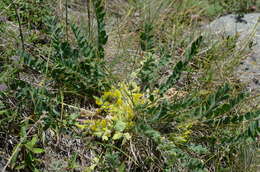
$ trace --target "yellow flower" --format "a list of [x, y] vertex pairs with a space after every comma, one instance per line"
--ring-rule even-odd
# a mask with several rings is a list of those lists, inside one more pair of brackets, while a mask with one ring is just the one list
[[84, 130], [87, 126], [86, 125], [76, 124], [76, 126], [82, 130]]
[[[128, 132], [135, 124], [134, 120], [135, 116], [135, 111], [134, 107], [137, 105], [143, 104], [148, 101], [144, 94], [140, 93], [140, 88], [136, 83], [132, 82], [128, 85], [124, 83], [118, 83], [118, 88], [112, 86], [111, 90], [104, 92], [100, 98], [96, 97], [95, 96], [96, 104], [101, 107], [95, 112], [98, 114], [102, 111], [106, 112], [102, 114], [105, 115], [103, 119], [86, 120], [82, 126], [79, 125], [78, 127], [83, 129], [86, 128], [88, 129], [90, 134], [100, 137], [104, 140], [112, 139], [115, 140], [122, 138], [128, 140], [132, 137]], [[115, 133], [113, 135], [110, 133]]]

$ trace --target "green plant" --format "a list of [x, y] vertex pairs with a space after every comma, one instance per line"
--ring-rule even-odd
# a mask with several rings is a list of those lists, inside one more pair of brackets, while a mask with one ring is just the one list
[[[64, 131], [73, 126], [77, 115], [68, 115], [67, 111], [67, 107], [64, 107], [64, 102], [73, 100], [74, 98], [75, 102], [83, 97], [90, 97], [86, 100], [89, 102], [94, 101], [93, 95], [98, 95], [109, 87], [109, 83], [107, 79], [108, 73], [105, 68], [103, 47], [106, 43], [107, 37], [105, 30], [103, 3], [96, 3], [94, 7], [96, 11], [98, 25], [98, 45], [88, 40], [86, 36], [82, 32], [79, 27], [74, 24], [71, 25], [71, 30], [76, 40], [64, 40], [65, 31], [65, 27], [61, 24], [60, 20], [55, 17], [46, 16], [42, 21], [44, 24], [44, 34], [46, 34], [47, 39], [51, 40], [47, 47], [48, 52], [41, 57], [36, 53], [27, 47], [23, 47], [21, 51], [16, 51], [16, 54], [22, 58], [18, 60], [23, 64], [11, 72], [6, 69], [3, 73], [10, 76], [9, 78], [4, 77], [0, 79], [6, 84], [6, 89], [1, 91], [1, 111], [7, 115], [5, 117], [1, 116], [0, 119], [1, 126], [1, 131], [12, 126], [14, 131], [19, 131], [23, 129], [20, 126], [24, 120], [24, 118], [29, 119], [29, 126], [36, 124], [40, 120], [41, 126], [33, 131], [38, 133], [40, 137], [49, 127], [59, 132]], [[10, 159], [5, 168], [9, 167], [23, 169], [37, 170], [39, 161], [36, 154], [43, 152], [35, 146], [37, 141], [35, 136], [32, 140], [26, 140], [33, 134], [29, 131], [27, 136], [21, 137], [20, 141], [14, 149]], [[29, 76], [35, 74], [40, 78], [38, 82], [22, 79], [18, 76], [24, 75]], [[74, 158], [68, 166], [68, 168], [75, 168]], [[11, 135], [15, 135], [14, 133], [6, 132]], [[19, 157], [16, 162], [16, 157]], [[13, 103], [15, 103], [16, 109]]]
[[[8, 16], [9, 20], [13, 21], [17, 21], [17, 15], [15, 11], [17, 10], [18, 14], [21, 19], [21, 23], [24, 27], [25, 24], [30, 29], [43, 29], [44, 25], [44, 16], [52, 14], [51, 13], [51, 9], [49, 3], [53, 1], [33, 0], [17, 1], [13, 1], [9, 0], [2, 0], [0, 4], [0, 8], [2, 7], [3, 10], [5, 15]], [[8, 10], [8, 8], [15, 9], [13, 10]]]
[[[32, 130], [34, 126], [32, 126], [27, 132], [27, 128], [28, 124], [27, 122], [22, 126], [20, 136], [20, 141], [13, 150], [12, 154], [8, 161], [6, 165], [4, 166], [2, 171], [6, 171], [5, 170], [9, 165], [11, 169], [19, 170], [25, 169], [23, 170], [39, 171], [40, 163], [41, 165], [41, 160], [36, 157], [35, 155], [40, 154], [44, 152], [44, 149], [36, 147], [36, 143], [38, 142], [37, 137], [35, 136], [30, 140], [28, 139], [28, 135]], [[21, 159], [20, 161], [18, 160]]]
[[[112, 87], [111, 91], [104, 92], [101, 98], [96, 97], [96, 104], [100, 106], [100, 108], [95, 115], [96, 116], [100, 114], [101, 118], [97, 119], [89, 119], [85, 120], [83, 125], [77, 125], [82, 129], [84, 129], [87, 133], [95, 136], [100, 137], [104, 140], [110, 140], [108, 139], [117, 140], [123, 138], [127, 140], [131, 139], [131, 134], [127, 133], [135, 126], [134, 120], [136, 115], [135, 112], [135, 107], [139, 105], [144, 104], [146, 100], [142, 100], [144, 95], [140, 93], [140, 89], [134, 82], [129, 85], [124, 84], [126, 83], [122, 83], [118, 85], [119, 88]], [[104, 115], [101, 113], [105, 113]]]
[[142, 86], [143, 85], [144, 89], [155, 89], [153, 88], [159, 87], [160, 92], [160, 93], [164, 93], [175, 84], [177, 83], [177, 82], [180, 78], [182, 72], [186, 70], [187, 65], [188, 65], [190, 60], [195, 56], [202, 41], [202, 36], [200, 36], [192, 43], [191, 47], [186, 53], [186, 59], [183, 61], [181, 60], [173, 67], [171, 75], [162, 83], [158, 86], [160, 77], [161, 77], [159, 73], [162, 68], [169, 64], [171, 57], [170, 55], [166, 54], [162, 54], [161, 58], [159, 60], [153, 55], [149, 55], [144, 61], [142, 65], [137, 74], [141, 81]]
[[108, 37], [105, 30], [105, 23], [104, 18], [106, 13], [105, 12], [103, 3], [105, 3], [101, 0], [95, 0], [97, 1], [93, 1], [93, 5], [95, 10], [97, 24], [98, 26], [98, 54], [99, 58], [104, 58], [104, 50], [103, 46], [107, 43]]
[[[51, 38], [52, 40], [52, 46], [54, 49], [50, 54], [52, 55], [47, 59], [41, 59], [37, 57], [34, 57], [28, 53], [23, 52], [20, 54], [23, 58], [23, 62], [28, 66], [33, 69], [55, 80], [56, 84], [60, 86], [65, 90], [69, 92], [80, 92], [86, 94], [94, 94], [106, 87], [105, 78], [107, 74], [104, 70], [104, 63], [102, 59], [104, 57], [103, 46], [107, 40], [107, 36], [105, 31], [104, 14], [104, 10], [101, 1], [95, 1], [94, 5], [96, 12], [96, 17], [98, 25], [98, 41], [97, 50], [95, 49], [93, 44], [86, 39], [86, 35], [84, 35], [76, 25], [72, 25], [71, 28], [74, 34], [75, 38], [77, 42], [77, 46], [75, 49], [72, 44], [62, 38], [65, 36], [64, 27], [60, 25], [58, 20], [56, 18], [48, 17], [45, 21], [46, 28], [45, 29]], [[76, 81], [78, 83], [75, 85]]]
[[[236, 154], [235, 150], [233, 146], [239, 145], [243, 142], [247, 142], [248, 139], [255, 139], [259, 133], [259, 128], [258, 124], [259, 112], [251, 112], [239, 115], [236, 114], [231, 110], [238, 106], [245, 97], [244, 93], [238, 95], [232, 99], [228, 93], [230, 91], [229, 86], [225, 85], [218, 89], [216, 93], [209, 95], [206, 100], [195, 98], [197, 97], [181, 99], [174, 103], [170, 103], [166, 100], [162, 101], [147, 109], [146, 112], [154, 119], [152, 120], [146, 119], [146, 123], [141, 124], [138, 131], [154, 140], [158, 145], [158, 149], [162, 151], [162, 156], [165, 157], [166, 168], [170, 170], [176, 170], [179, 168], [189, 168], [192, 170], [205, 170], [208, 165], [207, 163], [214, 160], [218, 161], [218, 157], [216, 152], [219, 148], [222, 152], [224, 157], [231, 159], [236, 157], [231, 156], [230, 152]], [[204, 128], [205, 131], [198, 135], [195, 129], [199, 128]], [[241, 122], [249, 124], [246, 129], [239, 127]], [[237, 126], [236, 130], [227, 130], [231, 124]], [[214, 166], [220, 168], [223, 164], [219, 163]], [[208, 159], [211, 153], [217, 156]], [[175, 124], [174, 126], [170, 127], [171, 122]], [[240, 132], [235, 131], [241, 128], [241, 135]], [[167, 134], [163, 134], [165, 129], [167, 130]], [[229, 147], [230, 149], [226, 150], [222, 148]], [[204, 132], [206, 132], [204, 137]]]
[[152, 33], [153, 27], [153, 25], [149, 23], [145, 23], [144, 26], [144, 30], [145, 31], [141, 32], [140, 37], [141, 40], [140, 45], [142, 50], [145, 51], [152, 51], [152, 50], [154, 47], [154, 40], [153, 42], [154, 37]]
[[[40, 59], [32, 56], [27, 53], [22, 53], [23, 61], [26, 65], [35, 70], [43, 74], [47, 77], [52, 79], [55, 83], [55, 85], [59, 86], [61, 90], [75, 94], [92, 95], [98, 94], [101, 91], [108, 87], [108, 83], [106, 78], [108, 74], [105, 70], [104, 62], [101, 56], [99, 55], [103, 53], [103, 51], [99, 44], [97, 51], [91, 43], [87, 41], [86, 37], [80, 30], [76, 25], [72, 25], [71, 28], [74, 34], [75, 38], [77, 42], [77, 47], [73, 47], [73, 45], [65, 40], [62, 39], [64, 35], [64, 28], [58, 24], [58, 21], [54, 18], [48, 18], [48, 32], [52, 39], [52, 45], [54, 49], [49, 58], [48, 56], [48, 60], [44, 59]], [[98, 38], [101, 39], [107, 39], [105, 34]], [[103, 34], [104, 28], [100, 26]], [[102, 46], [106, 42], [102, 41]]]

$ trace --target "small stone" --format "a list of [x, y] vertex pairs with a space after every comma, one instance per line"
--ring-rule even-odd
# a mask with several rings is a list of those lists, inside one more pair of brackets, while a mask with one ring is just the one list
[[19, 56], [11, 56], [11, 59], [15, 62], [19, 62]]
[[0, 84], [0, 91], [5, 91], [8, 87], [4, 84]]
[[7, 17], [3, 16], [0, 16], [0, 23], [5, 23], [7, 21]]

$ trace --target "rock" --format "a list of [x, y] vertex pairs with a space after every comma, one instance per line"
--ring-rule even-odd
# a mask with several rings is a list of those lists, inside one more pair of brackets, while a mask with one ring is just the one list
[[0, 84], [0, 91], [4, 91], [8, 88], [7, 85], [4, 84]]
[[0, 24], [5, 23], [7, 21], [7, 17], [5, 16], [0, 16]]
[[234, 35], [238, 34], [239, 38], [238, 47], [244, 44], [245, 39], [249, 38], [250, 34], [254, 34], [252, 36], [253, 45], [250, 50], [251, 52], [248, 57], [244, 61], [240, 63], [240, 65], [237, 70], [237, 75], [241, 82], [248, 84], [249, 91], [250, 90], [260, 91], [260, 35], [260, 13], [249, 13], [251, 14], [238, 15], [232, 14], [221, 17], [215, 20], [206, 27], [208, 29], [212, 32], [217, 34], [234, 36]]
[[256, 29], [256, 34], [255, 39], [253, 40], [260, 41], [260, 29], [259, 25], [257, 26], [255, 25], [259, 22], [260, 13], [252, 13], [250, 14], [239, 15], [233, 14], [227, 15], [219, 18], [215, 20], [211, 23], [208, 26], [209, 29], [217, 33], [229, 35], [234, 35], [237, 33], [239, 34], [241, 38], [243, 38], [251, 33]]

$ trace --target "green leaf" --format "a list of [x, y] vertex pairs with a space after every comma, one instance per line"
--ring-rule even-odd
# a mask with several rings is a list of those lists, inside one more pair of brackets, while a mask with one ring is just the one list
[[126, 171], [126, 167], [124, 163], [122, 163], [118, 168], [118, 172], [125, 172]]
[[125, 129], [127, 125], [126, 123], [120, 120], [118, 120], [115, 125], [114, 127], [116, 131], [118, 131], [123, 132]]
[[190, 60], [193, 56], [197, 54], [199, 46], [201, 45], [203, 39], [202, 38], [204, 37], [200, 36], [193, 42], [192, 43], [190, 50], [188, 51], [187, 58]]
[[116, 132], [118, 133], [115, 133], [112, 139], [115, 140], [116, 140], [120, 139], [123, 135], [124, 134], [120, 132]]
[[153, 38], [154, 40], [153, 36], [154, 38], [152, 31], [153, 31], [153, 27], [151, 23], [146, 22], [144, 25], [144, 30], [145, 31], [141, 32], [140, 37], [141, 41], [140, 42], [141, 48], [143, 51], [152, 52], [153, 46], [154, 48], [154, 43]]
[[8, 112], [8, 110], [1, 110], [0, 113], [0, 115], [7, 114]]
[[37, 138], [35, 137], [33, 137], [31, 141], [27, 142], [25, 145], [26, 148], [32, 151], [33, 147], [34, 147], [37, 141]]
[[41, 148], [32, 148], [31, 151], [36, 154], [39, 154], [44, 152], [45, 150]]
[[131, 135], [128, 133], [124, 133], [123, 135], [125, 139], [126, 137], [126, 140], [130, 140], [131, 139]]
[[31, 141], [27, 143], [28, 146], [33, 147], [34, 147], [35, 143], [36, 145], [37, 140], [36, 136], [34, 136]]

